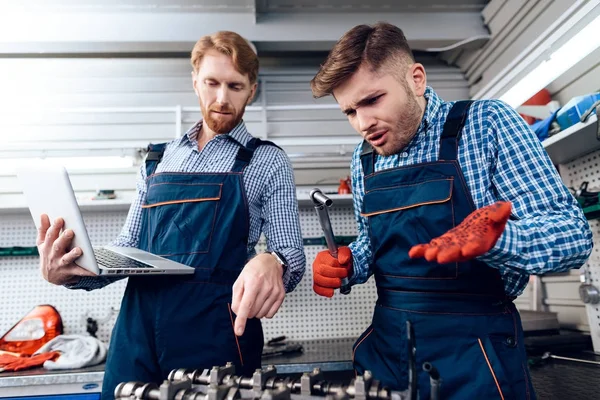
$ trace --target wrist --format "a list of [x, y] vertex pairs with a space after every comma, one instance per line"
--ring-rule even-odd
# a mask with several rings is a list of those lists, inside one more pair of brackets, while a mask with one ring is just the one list
[[268, 255], [272, 260], [274, 260], [277, 265], [282, 276], [284, 275], [287, 269], [287, 263], [285, 259], [281, 254], [281, 253], [274, 251], [268, 251], [262, 254]]

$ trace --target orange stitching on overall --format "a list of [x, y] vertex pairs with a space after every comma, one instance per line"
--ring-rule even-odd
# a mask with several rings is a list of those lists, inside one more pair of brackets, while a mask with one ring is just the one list
[[421, 168], [428, 165], [442, 165], [453, 164], [455, 161], [428, 161], [430, 162], [425, 162], [412, 165], [401, 166], [380, 171], [374, 172], [364, 177], [369, 177], [383, 174], [392, 172], [398, 170], [405, 170], [416, 169]]
[[190, 203], [196, 202], [213, 201], [220, 200], [220, 197], [215, 197], [211, 198], [203, 198], [187, 200], [182, 200], [168, 201], [157, 203], [150, 204], [146, 205], [142, 205], [142, 208], [150, 208], [159, 206], [175, 204]]
[[235, 172], [232, 171], [228, 172], [165, 172], [153, 173], [145, 179], [147, 180], [152, 177], [158, 176], [171, 175], [188, 176], [201, 174], [204, 175], [219, 176], [223, 176], [231, 174], [236, 175], [242, 175], [242, 172]]
[[242, 366], [244, 365], [243, 360], [242, 354], [237, 335], [235, 333], [234, 326], [234, 322], [230, 304], [228, 302], [228, 308], [232, 325], [232, 328], [234, 336], [238, 350], [241, 364]]
[[500, 395], [501, 399], [504, 400], [503, 392], [502, 391], [494, 371], [488, 358], [482, 343], [481, 339], [477, 338], [478, 341], [483, 354], [490, 371], [495, 382]]
[[219, 192], [223, 191], [222, 190], [223, 183], [184, 183], [176, 182], [178, 183], [168, 182], [161, 182], [157, 183], [154, 183], [149, 185], [149, 187], [159, 186], [166, 185], [188, 186], [199, 186], [197, 187], [209, 186], [214, 187], [219, 186]]
[[409, 184], [398, 184], [387, 186], [383, 186], [373, 189], [369, 190], [365, 190], [365, 194], [389, 190], [389, 189], [404, 188], [408, 188], [414, 186], [420, 186], [420, 185], [434, 182], [438, 182], [449, 181], [451, 186], [452, 191], [452, 185], [454, 178], [449, 176], [449, 178], [437, 179], [426, 180], [422, 180], [418, 182]]
[[438, 204], [443, 203], [447, 201], [451, 198], [451, 195], [446, 198], [442, 200], [438, 200], [434, 201], [419, 203], [406, 206], [393, 209], [389, 209], [370, 213], [361, 213], [361, 216], [368, 217], [381, 214], [398, 211], [406, 209], [413, 208], [424, 205]]
[[454, 178], [450, 178], [446, 179], [440, 179], [428, 181], [421, 182], [416, 184], [402, 185], [391, 186], [386, 188], [372, 190], [369, 192], [375, 192], [379, 190], [394, 188], [404, 187], [415, 186], [421, 185], [423, 183], [443, 181], [450, 181], [450, 191], [449, 196], [445, 199], [419, 203], [397, 208], [393, 209], [389, 209], [380, 211], [376, 211], [371, 213], [361, 213], [361, 216], [367, 217], [381, 214], [391, 212], [398, 211], [406, 209], [413, 208], [424, 205], [439, 204], [447, 201], [452, 198], [453, 186], [453, 182]]
[[[371, 328], [371, 329], [357, 344], [354, 348], [353, 351], [352, 358], [352, 362], [354, 365], [355, 357], [355, 353], [358, 348], [368, 336], [372, 333], [374, 328]], [[357, 374], [357, 372], [355, 368], [355, 377]]]

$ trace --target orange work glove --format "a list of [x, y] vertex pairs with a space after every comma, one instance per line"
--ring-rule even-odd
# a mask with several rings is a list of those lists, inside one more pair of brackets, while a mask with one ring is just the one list
[[332, 297], [335, 289], [341, 288], [342, 283], [342, 279], [350, 276], [352, 269], [352, 254], [349, 247], [343, 246], [338, 248], [338, 255], [337, 259], [331, 256], [327, 249], [318, 253], [313, 264], [313, 289], [315, 293], [325, 297]]
[[60, 355], [60, 353], [56, 351], [38, 354], [30, 357], [20, 357], [8, 355], [4, 355], [0, 356], [0, 372], [5, 371], [17, 371], [26, 369], [30, 368], [39, 367], [43, 366], [44, 362], [48, 360], [56, 360]]
[[466, 261], [484, 254], [494, 246], [504, 230], [511, 211], [511, 202], [500, 201], [491, 205], [478, 209], [466, 217], [463, 222], [443, 235], [432, 240], [427, 244], [420, 244], [412, 247], [408, 253], [411, 258], [425, 257], [429, 261], [435, 261], [441, 264]]

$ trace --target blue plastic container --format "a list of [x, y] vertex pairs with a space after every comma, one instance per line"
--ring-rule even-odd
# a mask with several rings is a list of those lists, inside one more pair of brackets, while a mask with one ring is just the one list
[[578, 96], [573, 98], [558, 111], [556, 119], [562, 130], [564, 130], [580, 122], [580, 118], [596, 101], [600, 100], [600, 93], [593, 93], [588, 95]]

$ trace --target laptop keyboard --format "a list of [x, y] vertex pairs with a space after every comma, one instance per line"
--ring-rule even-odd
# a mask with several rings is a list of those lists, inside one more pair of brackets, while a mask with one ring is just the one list
[[144, 263], [124, 256], [106, 249], [102, 248], [95, 248], [94, 252], [97, 262], [106, 268], [123, 269], [134, 269], [138, 268], [149, 269], [153, 269], [154, 267], [150, 265]]

